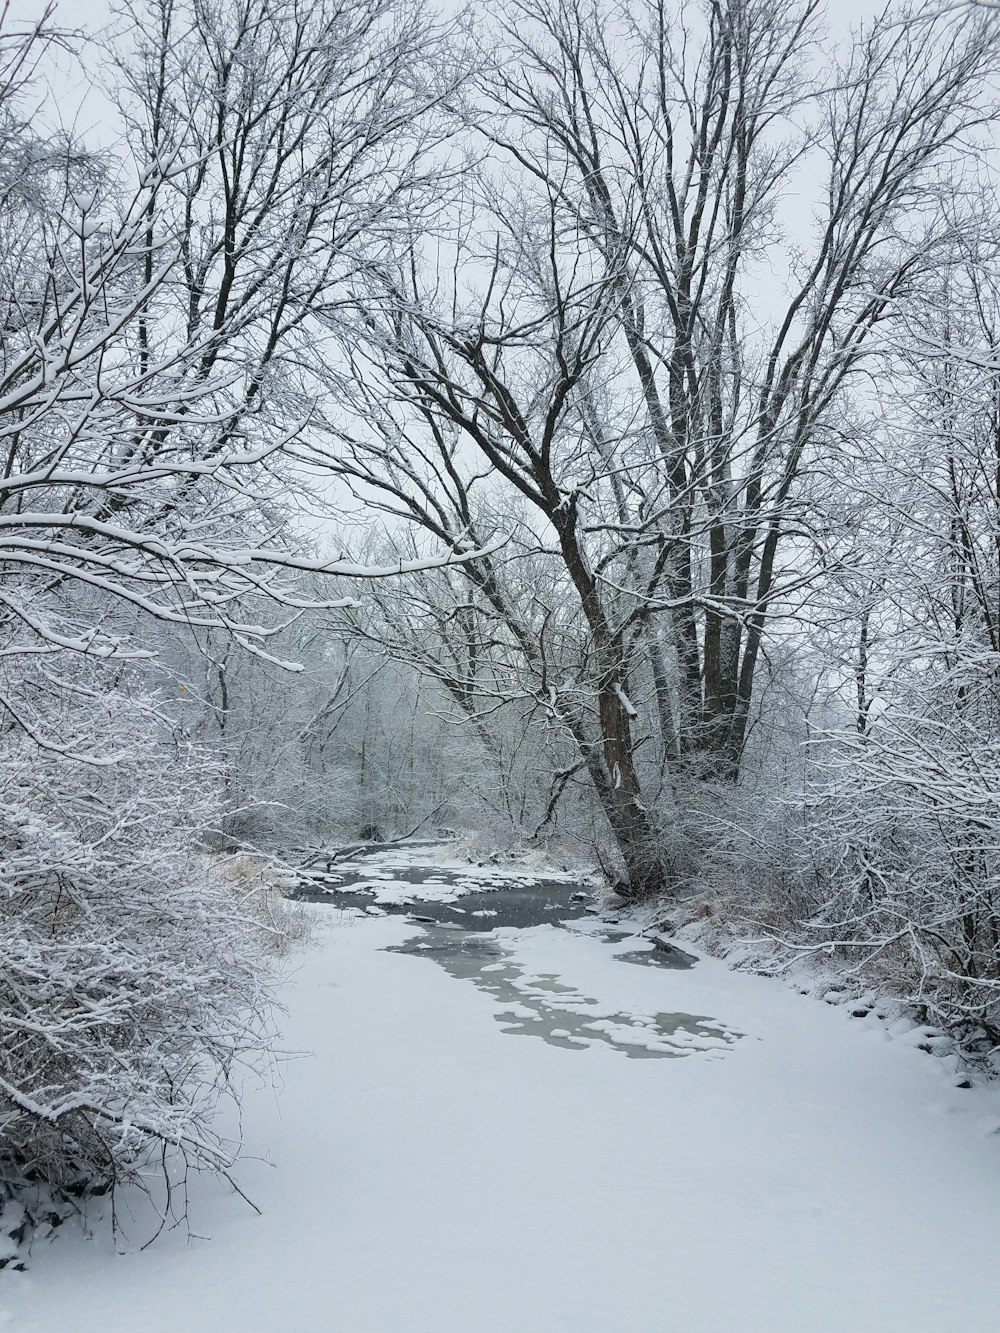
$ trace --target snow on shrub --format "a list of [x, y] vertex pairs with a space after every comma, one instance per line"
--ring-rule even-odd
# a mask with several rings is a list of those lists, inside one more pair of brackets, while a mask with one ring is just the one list
[[941, 1024], [972, 1048], [995, 1051], [1000, 1045], [1000, 746], [991, 708], [973, 707], [968, 694], [950, 707], [888, 716], [867, 736], [842, 737], [828, 761], [829, 782], [807, 802], [809, 851], [801, 883], [809, 906], [799, 939], [851, 960], [857, 973], [886, 983], [925, 1018]]
[[27, 1180], [64, 1192], [148, 1180], [150, 1163], [159, 1163], [164, 1181], [178, 1165], [229, 1172], [238, 1149], [214, 1127], [220, 1095], [238, 1096], [231, 1074], [264, 1050], [268, 1033], [270, 949], [231, 885], [213, 873], [196, 840], [213, 816], [214, 767], [204, 754], [176, 737], [148, 697], [131, 700], [121, 692], [67, 687], [61, 682], [60, 752], [45, 748], [15, 728], [5, 732], [0, 761], [0, 1161], [10, 1194]]

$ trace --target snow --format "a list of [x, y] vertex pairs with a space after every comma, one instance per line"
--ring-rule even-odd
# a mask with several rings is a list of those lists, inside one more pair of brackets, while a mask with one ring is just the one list
[[[0, 1327], [24, 1333], [177, 1333], [274, 1333], [747, 1333], [949, 1333], [994, 1327], [1000, 1294], [995, 1248], [1000, 1195], [1000, 1103], [995, 1089], [958, 1090], [949, 1063], [891, 1035], [887, 1026], [706, 958], [690, 971], [634, 966], [613, 956], [637, 948], [635, 939], [608, 945], [594, 923], [498, 932], [502, 958], [484, 957], [484, 985], [512, 977], [522, 1000], [513, 1005], [422, 957], [382, 951], [419, 933], [406, 919], [339, 912], [311, 907], [318, 931], [287, 985], [286, 1049], [311, 1055], [288, 1060], [277, 1096], [263, 1086], [248, 1099], [244, 1126], [248, 1155], [238, 1179], [263, 1212], [258, 1217], [225, 1185], [207, 1178], [194, 1182], [192, 1225], [204, 1241], [175, 1228], [148, 1249], [118, 1255], [101, 1227], [91, 1241], [65, 1233], [33, 1254], [29, 1271], [0, 1278]], [[705, 1015], [716, 1027], [686, 1036], [671, 1058], [627, 1059], [620, 1040], [655, 1042], [656, 1015]], [[546, 1002], [561, 1015], [548, 1040], [522, 1039]], [[573, 1046], [582, 1023], [592, 1023], [593, 1041]]]

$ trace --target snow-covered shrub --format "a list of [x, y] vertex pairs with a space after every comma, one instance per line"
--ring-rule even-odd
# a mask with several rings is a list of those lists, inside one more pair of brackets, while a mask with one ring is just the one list
[[802, 917], [803, 899], [795, 851], [801, 836], [802, 816], [794, 799], [798, 791], [785, 776], [773, 771], [765, 779], [752, 775], [738, 785], [706, 781], [677, 783], [677, 822], [671, 847], [676, 862], [687, 868], [687, 893], [681, 895], [679, 920], [689, 913], [707, 921], [717, 918], [721, 940], [732, 936], [759, 935], [762, 928], [784, 929]]
[[798, 942], [822, 947], [848, 961], [857, 973], [886, 986], [921, 1013], [975, 1047], [1000, 1048], [1000, 737], [983, 708], [971, 706], [968, 695], [953, 707], [916, 714], [890, 713], [867, 736], [841, 737], [826, 766], [829, 780], [806, 801], [807, 835], [799, 866], [799, 884], [808, 907], [801, 917]]
[[42, 747], [17, 728], [4, 732], [0, 768], [0, 1165], [8, 1182], [34, 1178], [64, 1191], [140, 1180], [151, 1162], [228, 1172], [237, 1150], [214, 1126], [220, 1095], [235, 1092], [234, 1067], [259, 1056], [268, 1034], [270, 956], [257, 923], [228, 883], [212, 873], [197, 836], [213, 821], [215, 774], [206, 756], [178, 740], [149, 697], [128, 698], [121, 689], [97, 691], [78, 678], [74, 685], [48, 681], [53, 713], [61, 714], [60, 752]]

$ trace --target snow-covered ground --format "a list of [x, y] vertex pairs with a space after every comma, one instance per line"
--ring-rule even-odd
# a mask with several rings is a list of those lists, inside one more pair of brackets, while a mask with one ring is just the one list
[[26, 1333], [529, 1333], [963, 1333], [997, 1327], [999, 1305], [1000, 1137], [996, 1090], [956, 1088], [950, 1066], [878, 1024], [705, 958], [690, 972], [643, 967], [615, 960], [635, 942], [609, 946], [590, 926], [503, 931], [500, 957], [471, 956], [465, 969], [383, 949], [418, 933], [402, 916], [368, 918], [318, 906], [317, 935], [287, 987], [286, 1047], [313, 1053], [288, 1063], [281, 1092], [257, 1091], [245, 1110], [246, 1160], [238, 1178], [263, 1211], [258, 1217], [221, 1182], [195, 1182], [192, 1223], [205, 1241], [175, 1229], [146, 1251], [116, 1254], [106, 1232], [87, 1240], [65, 1232], [33, 1255], [29, 1272], [0, 1274], [0, 1327]]

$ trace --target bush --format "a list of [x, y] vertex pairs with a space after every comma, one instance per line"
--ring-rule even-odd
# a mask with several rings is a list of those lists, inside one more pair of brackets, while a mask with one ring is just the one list
[[238, 1096], [231, 1075], [238, 1064], [256, 1060], [268, 1041], [272, 950], [231, 887], [212, 872], [197, 837], [213, 820], [214, 765], [194, 747], [179, 743], [150, 698], [76, 689], [62, 693], [60, 751], [45, 748], [15, 729], [7, 732], [0, 765], [0, 1007], [5, 1039], [0, 1047], [0, 1163], [9, 1191], [25, 1180], [41, 1180], [58, 1195], [146, 1180], [151, 1162], [160, 1163], [165, 1181], [179, 1156], [185, 1166], [229, 1173], [238, 1149], [214, 1128], [219, 1095]]
[[801, 939], [822, 941], [868, 979], [886, 983], [923, 1018], [941, 1024], [971, 1048], [995, 1050], [1000, 1044], [1000, 749], [995, 728], [983, 714], [956, 707], [951, 711], [885, 717], [870, 737], [839, 745], [830, 766], [831, 781], [808, 800], [809, 854], [804, 877], [811, 900]]

